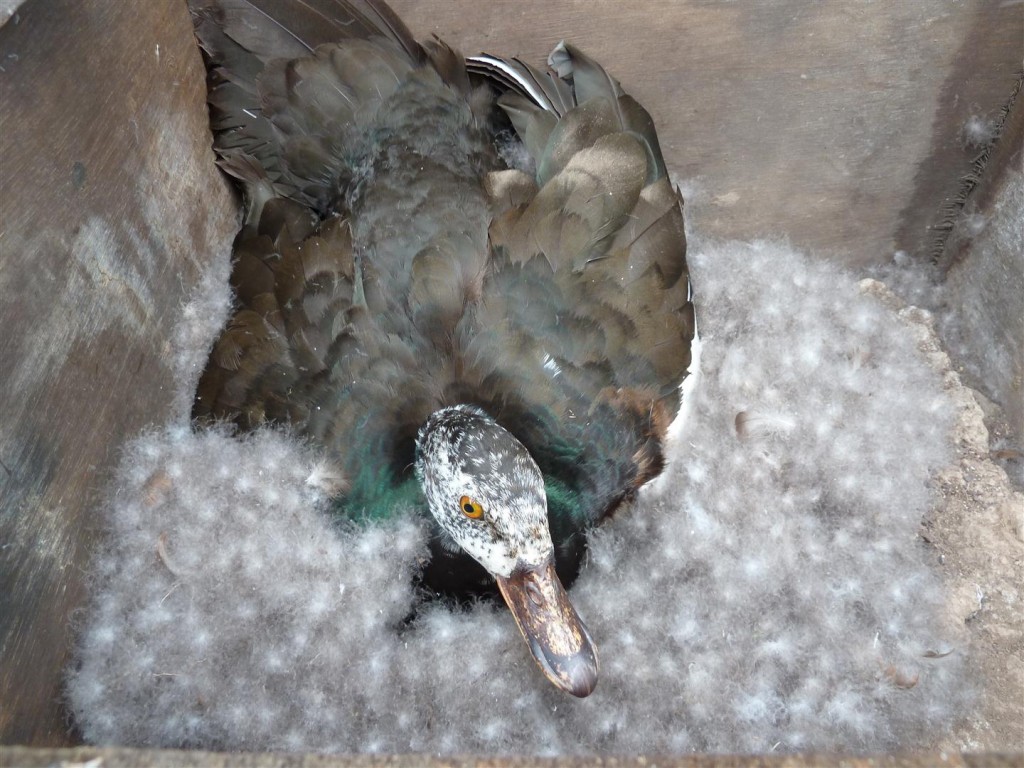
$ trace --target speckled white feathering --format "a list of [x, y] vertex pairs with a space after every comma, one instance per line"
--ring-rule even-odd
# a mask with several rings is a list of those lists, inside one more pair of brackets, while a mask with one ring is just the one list
[[703, 379], [685, 430], [671, 450], [667, 477], [592, 537], [588, 563], [571, 595], [600, 648], [601, 674], [595, 694], [582, 701], [558, 692], [539, 674], [506, 609], [487, 604], [459, 613], [437, 604], [421, 606], [413, 624], [404, 621], [416, 605], [411, 577], [426, 548], [424, 527], [408, 518], [370, 529], [340, 528], [325, 515], [321, 478], [326, 474], [314, 451], [278, 433], [264, 432], [243, 440], [173, 427], [141, 437], [127, 450], [107, 512], [110, 536], [95, 562], [94, 594], [67, 689], [78, 724], [89, 742], [235, 749], [537, 754], [720, 751], [909, 749], [938, 742], [969, 699], [963, 649], [947, 639], [938, 608], [943, 594], [917, 529], [930, 504], [929, 474], [948, 459], [950, 411], [937, 377], [919, 357], [909, 330], [846, 274], [777, 244], [705, 245], [691, 256], [703, 341]]

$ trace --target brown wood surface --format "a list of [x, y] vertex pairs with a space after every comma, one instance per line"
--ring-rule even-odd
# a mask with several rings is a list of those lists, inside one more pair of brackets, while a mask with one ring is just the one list
[[69, 621], [83, 594], [83, 569], [99, 523], [94, 519], [97, 497], [124, 438], [166, 418], [172, 395], [166, 347], [178, 307], [214, 248], [226, 248], [235, 222], [234, 206], [213, 164], [205, 107], [202, 66], [183, 1], [164, 0], [128, 5], [97, 0], [29, 0], [0, 32], [0, 463], [0, 741], [51, 745], [69, 742], [68, 725], [60, 703], [62, 671], [68, 659]]
[[102, 748], [48, 749], [0, 748], [0, 765], [16, 768], [45, 768], [56, 765], [83, 768], [115, 768], [196, 766], [200, 768], [419, 768], [613, 768], [795, 768], [975, 768], [1021, 768], [1021, 755], [987, 754], [926, 753], [900, 755], [857, 756], [830, 754], [788, 755], [695, 755], [671, 757], [627, 756], [614, 757], [562, 758], [510, 757], [485, 759], [470, 757], [440, 757], [424, 755], [361, 755], [357, 756], [304, 754], [186, 752], [169, 750], [106, 749]]
[[[57, 745], [72, 740], [59, 697], [70, 637], [69, 619], [83, 596], [82, 572], [96, 533], [95, 505], [120, 445], [144, 425], [166, 419], [171, 398], [167, 349], [176, 308], [213, 252], [226, 246], [235, 211], [208, 149], [203, 76], [183, 0], [128, 3], [106, 0], [6, 0], [0, 9], [0, 420], [0, 742]], [[705, 235], [746, 238], [777, 234], [851, 264], [882, 263], [898, 248], [925, 260], [936, 250], [942, 212], [958, 191], [976, 153], [964, 149], [959, 133], [969, 115], [994, 116], [1011, 93], [1024, 39], [1024, 5], [986, 0], [819, 3], [815, 0], [734, 3], [728, 0], [506, 0], [392, 0], [418, 37], [435, 33], [469, 53], [486, 50], [540, 63], [557, 40], [568, 37], [605, 63], [654, 115], [670, 168], [702, 189], [688, 213]]]

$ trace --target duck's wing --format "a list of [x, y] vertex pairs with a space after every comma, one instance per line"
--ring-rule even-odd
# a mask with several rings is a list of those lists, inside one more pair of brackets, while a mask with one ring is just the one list
[[[479, 142], [490, 146], [481, 128], [468, 141], [461, 129], [476, 122], [469, 104], [470, 85], [462, 57], [438, 41], [420, 47], [388, 9], [379, 2], [235, 0], [196, 0], [193, 5], [196, 30], [210, 70], [210, 110], [218, 163], [239, 181], [246, 196], [246, 220], [236, 241], [232, 279], [237, 309], [214, 347], [199, 385], [193, 413], [199, 420], [231, 420], [246, 430], [267, 422], [284, 423], [328, 448], [350, 479], [350, 504], [363, 508], [387, 508], [374, 493], [408, 493], [416, 430], [444, 398], [454, 375], [434, 343], [465, 309], [453, 290], [471, 291], [486, 260], [487, 204], [471, 159], [460, 182], [449, 166], [426, 174], [423, 146], [436, 147], [439, 133], [471, 153]], [[390, 162], [393, 156], [367, 144], [387, 133], [409, 135], [413, 164], [400, 157], [385, 174], [366, 171], [371, 162]], [[460, 194], [466, 185], [475, 190], [475, 200]], [[466, 219], [475, 221], [467, 235]]]
[[338, 216], [323, 226], [307, 207], [286, 198], [272, 198], [264, 203], [258, 222], [246, 225], [235, 240], [232, 285], [237, 308], [214, 346], [197, 391], [193, 415], [201, 419], [214, 418], [232, 421], [247, 429], [268, 422], [293, 423], [308, 417], [309, 405], [291, 392], [325, 373], [338, 324], [358, 324], [360, 311], [353, 303], [356, 280], [348, 223]]
[[[208, 62], [211, 123], [219, 166], [239, 181], [246, 194], [250, 221], [257, 220], [264, 200], [284, 196], [325, 214], [336, 204], [339, 190], [345, 186], [349, 170], [341, 157], [346, 140], [360, 128], [362, 115], [373, 115], [376, 107], [394, 93], [397, 82], [425, 60], [425, 52], [393, 11], [379, 0], [189, 0], [196, 34]], [[344, 46], [323, 47], [344, 40]]]
[[426, 54], [386, 4], [373, 0], [190, 0], [196, 34], [208, 64], [211, 125], [218, 164], [238, 181], [246, 197], [246, 222], [235, 243], [232, 282], [238, 309], [216, 343], [198, 389], [194, 412], [200, 418], [215, 417], [251, 427], [269, 420], [302, 424], [314, 407], [298, 395], [326, 375], [332, 356], [367, 323], [365, 277], [354, 260], [350, 228], [340, 199], [351, 171], [344, 163], [344, 138], [351, 135], [362, 114], [371, 114], [394, 90], [399, 78], [423, 63]]
[[[515, 349], [515, 367], [495, 359], [486, 366], [501, 372], [503, 391], [521, 393], [524, 413], [505, 420], [524, 425], [547, 412], [565, 437], [563, 474], [588, 477], [586, 515], [597, 516], [616, 504], [624, 490], [638, 486], [661, 471], [661, 444], [679, 406], [679, 386], [690, 370], [695, 321], [687, 268], [681, 198], [668, 179], [653, 123], [648, 113], [598, 64], [572, 46], [561, 44], [548, 60], [553, 72], [543, 73], [515, 60], [479, 57], [469, 61], [473, 74], [492, 79], [506, 92], [498, 100], [535, 164], [534, 174], [512, 169], [491, 173], [485, 182], [496, 214], [489, 233], [493, 256], [478, 317], [503, 355]], [[558, 458], [545, 459], [541, 434], [551, 426], [516, 427], [539, 461], [557, 464]], [[479, 341], [474, 350], [478, 357], [489, 353]]]

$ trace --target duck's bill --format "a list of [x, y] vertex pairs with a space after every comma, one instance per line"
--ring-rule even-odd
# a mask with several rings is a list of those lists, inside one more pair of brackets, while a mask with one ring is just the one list
[[508, 578], [496, 577], [498, 585], [536, 661], [549, 680], [563, 690], [578, 697], [587, 697], [596, 687], [598, 668], [597, 652], [589, 633], [570, 601], [565, 590], [555, 572], [553, 562], [549, 560], [545, 565], [527, 568], [517, 568]]

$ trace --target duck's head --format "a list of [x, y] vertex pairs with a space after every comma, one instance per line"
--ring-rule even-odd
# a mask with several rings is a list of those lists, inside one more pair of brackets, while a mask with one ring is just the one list
[[481, 410], [472, 406], [460, 405], [435, 411], [421, 427], [417, 440], [416, 467], [431, 513], [451, 539], [493, 575], [538, 665], [553, 684], [577, 697], [589, 696], [596, 684], [598, 667], [597, 653], [589, 634], [555, 573], [543, 476], [523, 444]]

